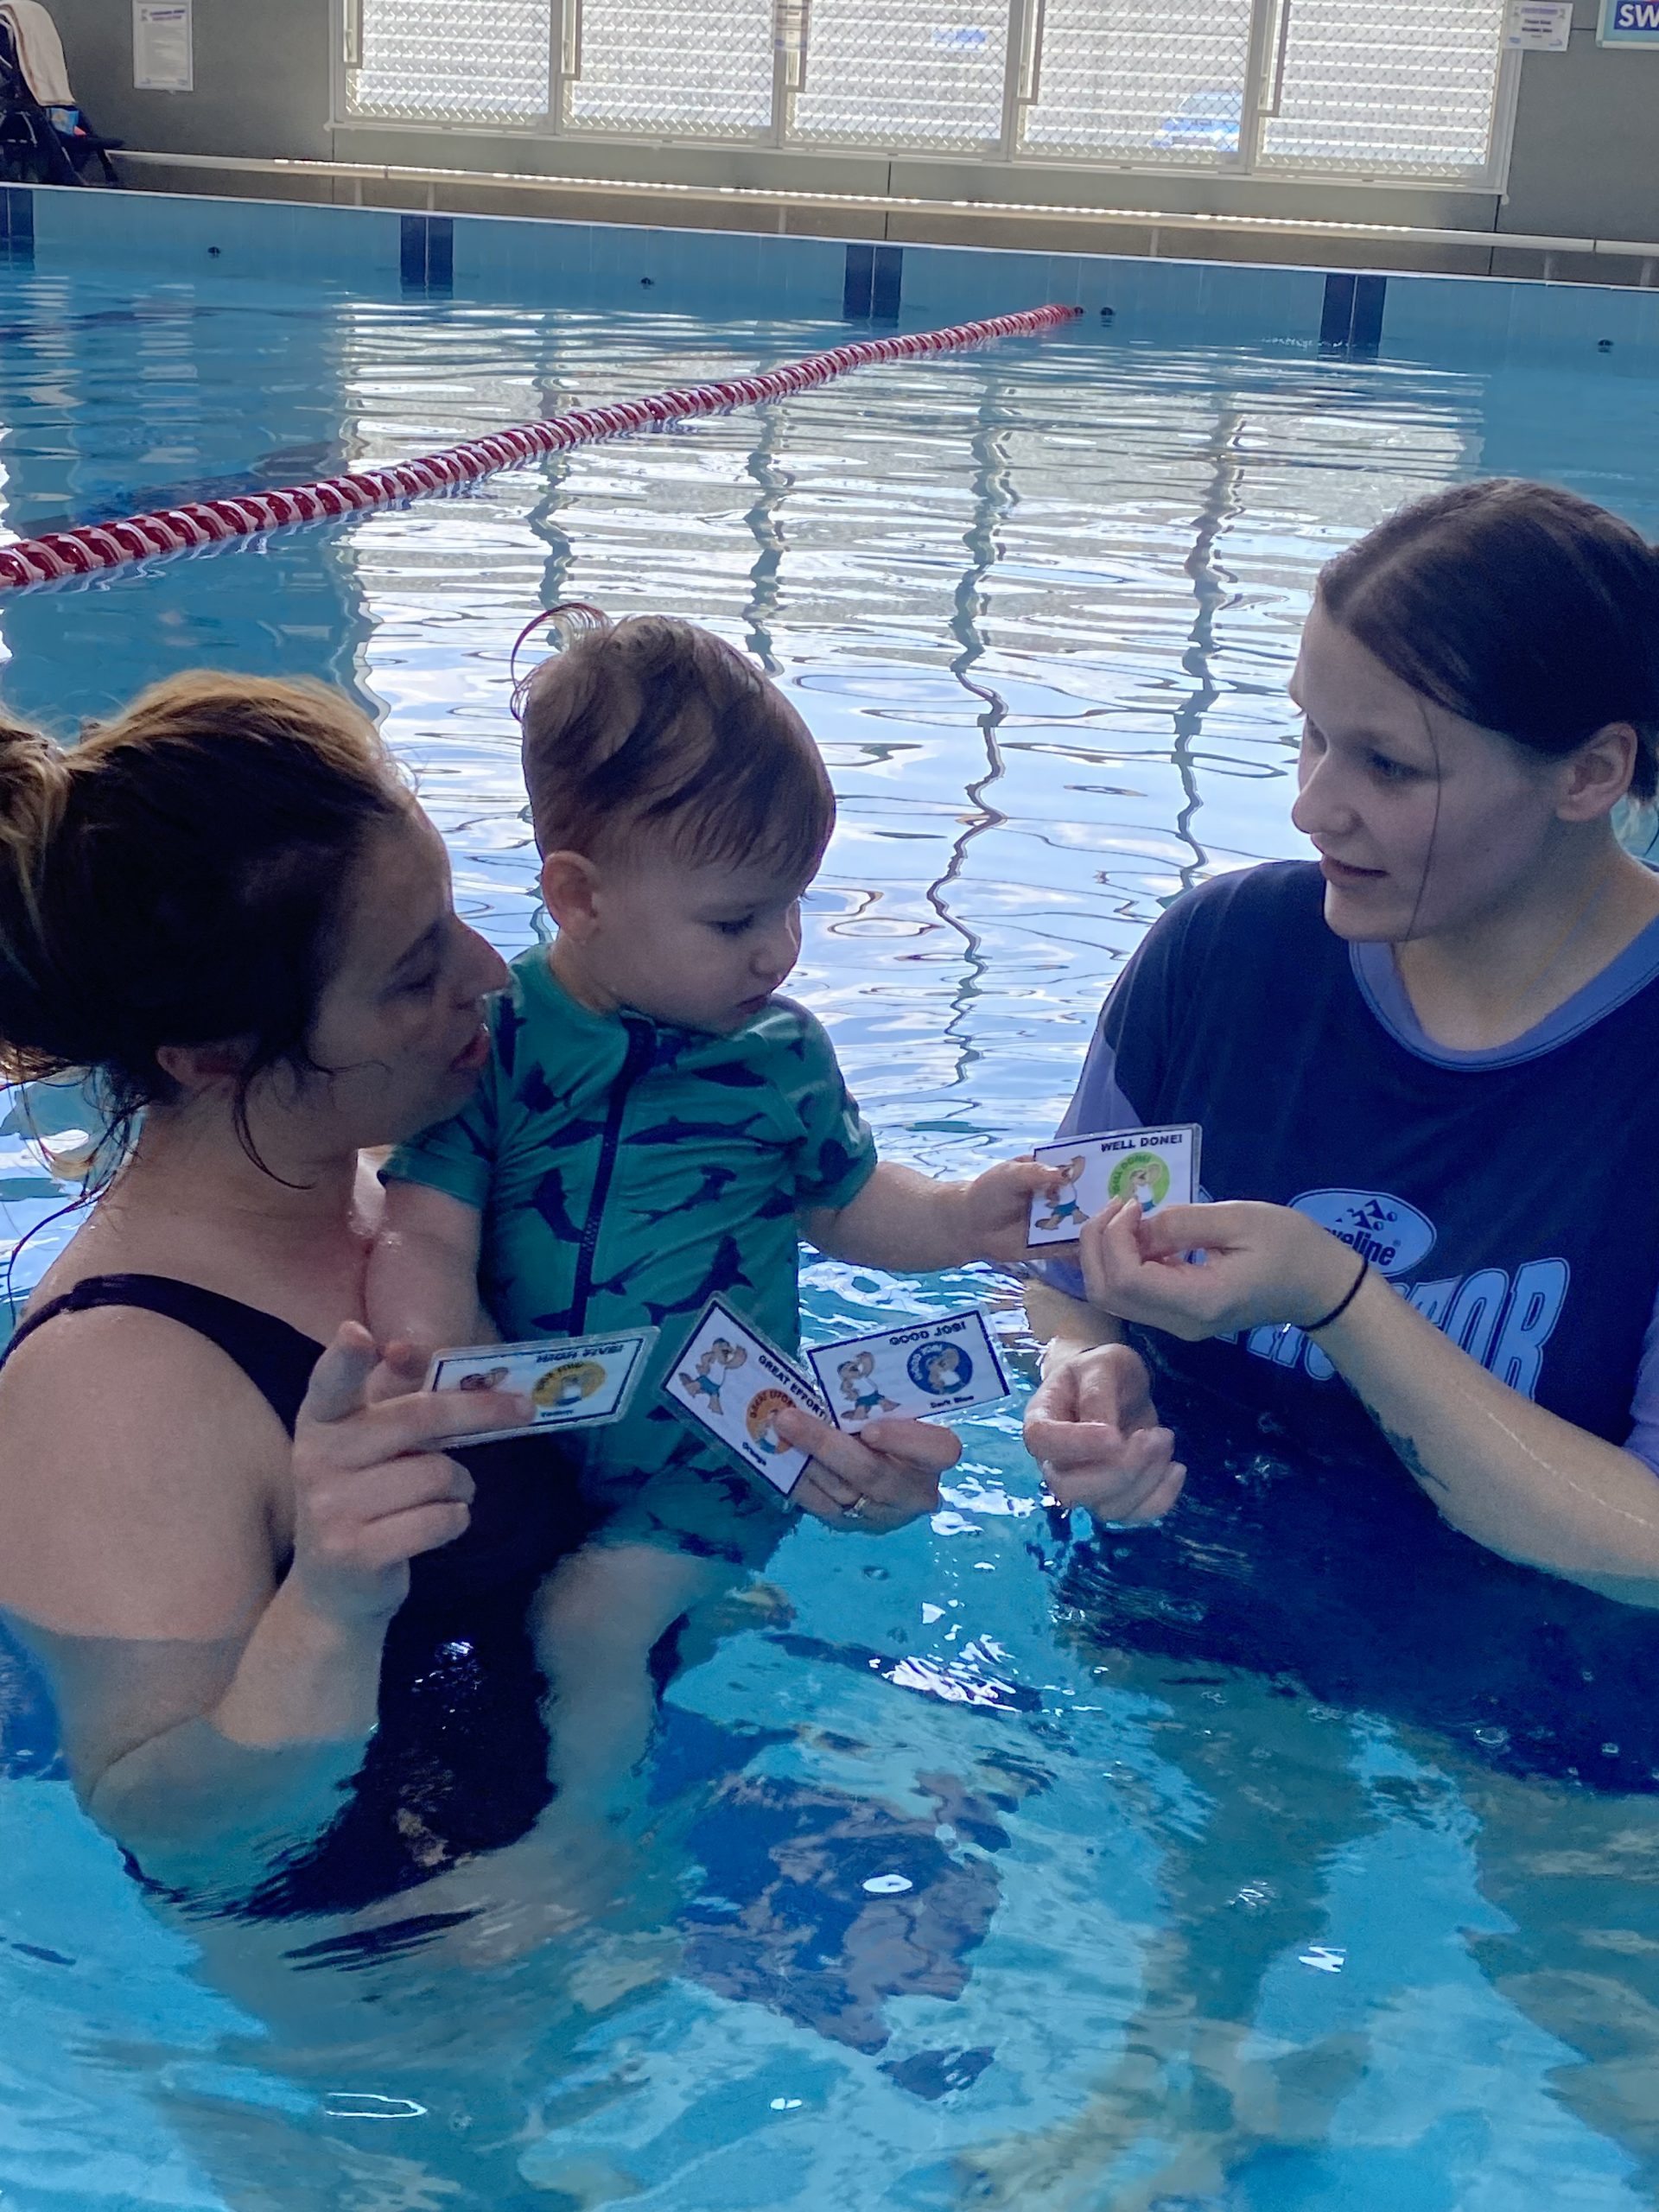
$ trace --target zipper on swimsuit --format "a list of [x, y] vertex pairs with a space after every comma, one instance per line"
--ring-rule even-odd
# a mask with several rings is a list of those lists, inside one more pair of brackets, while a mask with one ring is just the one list
[[623, 1016], [628, 1040], [624, 1063], [612, 1086], [591, 1199], [580, 1243], [569, 1314], [569, 1334], [581, 1336], [585, 1327], [597, 1246], [620, 1144], [621, 1126], [628, 1096], [655, 1056], [655, 1034], [650, 1024]]

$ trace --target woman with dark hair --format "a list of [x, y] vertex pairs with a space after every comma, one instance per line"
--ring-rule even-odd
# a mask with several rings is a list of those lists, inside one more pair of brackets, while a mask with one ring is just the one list
[[[0, 1607], [49, 1673], [73, 1781], [90, 1813], [159, 1878], [245, 1891], [251, 1873], [268, 1910], [355, 1904], [528, 1829], [548, 1798], [537, 1672], [524, 1621], [541, 1579], [588, 1531], [567, 1462], [546, 1440], [499, 1443], [454, 1457], [450, 1439], [528, 1419], [527, 1404], [494, 1393], [423, 1394], [401, 1347], [376, 1346], [363, 1325], [363, 1274], [381, 1193], [362, 1150], [398, 1141], [465, 1103], [488, 1053], [483, 1002], [505, 979], [500, 959], [454, 912], [445, 850], [366, 721], [324, 690], [206, 675], [166, 683], [67, 753], [26, 731], [0, 726], [0, 1052], [13, 1078], [92, 1070], [130, 1146], [104, 1194], [37, 1291], [0, 1373]], [[880, 1454], [816, 1423], [804, 1503], [830, 1522], [861, 1492], [866, 1529], [897, 1527], [932, 1507], [956, 1440], [916, 1424], [908, 1449]]]
[[1446, 1522], [1490, 1551], [1643, 1606], [1659, 1605], [1659, 884], [1618, 842], [1615, 810], [1654, 796], [1659, 723], [1659, 558], [1629, 525], [1581, 499], [1535, 484], [1497, 480], [1452, 489], [1406, 510], [1331, 563], [1322, 575], [1290, 690], [1305, 718], [1294, 819], [1320, 857], [1220, 876], [1173, 903], [1135, 954], [1105, 1007], [1064, 1134], [1170, 1122], [1201, 1125], [1204, 1205], [1108, 1210], [1085, 1226], [1075, 1262], [1048, 1263], [1030, 1304], [1048, 1349], [1027, 1434], [1058, 1497], [1109, 1523], [1156, 1522], [1177, 1502], [1185, 1475], [1154, 1400], [1245, 1415], [1275, 1444], [1415, 1479]]

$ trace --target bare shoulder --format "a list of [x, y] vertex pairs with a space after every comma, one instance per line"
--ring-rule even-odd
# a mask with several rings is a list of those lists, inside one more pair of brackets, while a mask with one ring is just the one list
[[202, 1637], [235, 1634], [275, 1582], [271, 1511], [288, 1479], [289, 1443], [283, 1428], [257, 1391], [224, 1352], [180, 1324], [144, 1310], [116, 1307], [61, 1314], [18, 1347], [0, 1374], [0, 1605], [67, 1635]]

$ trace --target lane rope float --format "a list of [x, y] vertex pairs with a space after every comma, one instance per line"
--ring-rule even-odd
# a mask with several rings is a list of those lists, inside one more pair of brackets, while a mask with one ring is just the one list
[[779, 368], [593, 407], [504, 429], [433, 454], [365, 468], [299, 486], [200, 502], [101, 524], [82, 526], [0, 547], [0, 591], [27, 589], [99, 574], [301, 524], [327, 522], [446, 493], [556, 452], [702, 415], [792, 396], [866, 366], [960, 350], [1004, 338], [1039, 334], [1075, 320], [1083, 311], [1076, 306], [1055, 304], [924, 333], [854, 341]]

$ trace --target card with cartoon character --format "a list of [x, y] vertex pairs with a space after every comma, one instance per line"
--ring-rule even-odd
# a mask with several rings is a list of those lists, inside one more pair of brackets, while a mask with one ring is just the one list
[[664, 1382], [665, 1393], [684, 1414], [713, 1433], [729, 1451], [784, 1496], [791, 1495], [810, 1456], [782, 1442], [773, 1426], [777, 1414], [791, 1403], [823, 1419], [826, 1408], [806, 1380], [782, 1354], [715, 1300], [706, 1306], [693, 1334]]
[[453, 1440], [462, 1445], [569, 1427], [602, 1425], [619, 1419], [625, 1411], [659, 1332], [652, 1327], [575, 1340], [541, 1340], [445, 1350], [434, 1357], [424, 1387], [435, 1391], [476, 1392], [497, 1388], [528, 1395], [537, 1410], [534, 1422], [524, 1428], [480, 1431]]
[[811, 1349], [806, 1355], [838, 1427], [854, 1433], [869, 1421], [886, 1415], [916, 1417], [953, 1414], [1000, 1401], [1009, 1388], [995, 1342], [981, 1310], [974, 1309], [935, 1320], [919, 1322]]
[[1052, 1198], [1039, 1197], [1033, 1201], [1028, 1240], [1033, 1247], [1076, 1242], [1085, 1222], [1115, 1198], [1138, 1199], [1147, 1216], [1166, 1205], [1192, 1203], [1197, 1192], [1201, 1130], [1198, 1125], [1173, 1125], [1068, 1138], [1035, 1147], [1033, 1156], [1040, 1164], [1062, 1170], [1061, 1187]]

